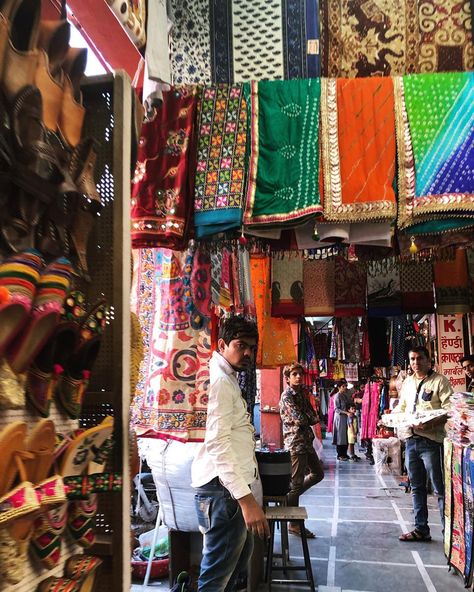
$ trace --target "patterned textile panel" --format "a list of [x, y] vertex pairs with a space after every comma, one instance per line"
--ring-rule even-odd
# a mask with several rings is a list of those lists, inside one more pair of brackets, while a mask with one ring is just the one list
[[466, 586], [470, 586], [472, 582], [473, 554], [474, 550], [473, 545], [474, 517], [474, 456], [473, 449], [468, 447], [464, 449], [463, 466], [463, 482], [464, 504], [465, 534], [466, 562], [464, 573], [464, 578]]
[[470, 70], [474, 69], [474, 48], [472, 38], [471, 9], [468, 2], [457, 0], [420, 0], [418, 4], [418, 17], [421, 36], [418, 70], [420, 72], [441, 72]]
[[150, 338], [144, 349], [144, 361], [141, 365], [139, 379], [131, 412], [131, 422], [137, 434], [169, 438], [181, 441], [199, 441], [203, 439], [206, 421], [207, 391], [209, 382], [208, 365], [210, 350], [209, 304], [210, 300], [210, 258], [208, 253], [201, 249], [195, 250], [191, 247], [185, 253], [166, 249], [139, 249], [136, 263], [134, 284], [139, 317], [145, 325], [144, 332]]
[[463, 462], [463, 448], [457, 444], [453, 444], [452, 469], [452, 486], [453, 504], [452, 527], [452, 534], [450, 560], [450, 564], [454, 566], [463, 575], [466, 565], [465, 540], [464, 517], [463, 480], [462, 474]]
[[423, 313], [434, 312], [433, 268], [432, 263], [427, 261], [402, 261], [400, 274], [401, 280], [402, 306], [404, 313]]
[[211, 55], [209, 21], [209, 0], [170, 0], [173, 23], [170, 39], [171, 71], [173, 84], [183, 83], [188, 84], [196, 83], [209, 84], [211, 80]]
[[304, 312], [306, 316], [333, 316], [335, 307], [335, 263], [334, 259], [319, 260], [313, 260], [305, 259], [303, 263], [303, 285], [305, 286], [304, 297]]
[[318, 0], [210, 0], [210, 15], [212, 66], [212, 81], [229, 83], [250, 80], [317, 77], [320, 73], [319, 56], [319, 13]]
[[293, 256], [293, 258], [290, 253], [282, 258], [273, 257], [271, 269], [272, 277], [272, 306], [271, 311], [273, 316], [301, 316], [304, 312], [303, 267], [303, 259], [298, 256]]
[[321, 66], [322, 76], [335, 77], [386, 76], [416, 72], [417, 67], [419, 36], [416, 6], [417, 0], [343, 0], [321, 0]]

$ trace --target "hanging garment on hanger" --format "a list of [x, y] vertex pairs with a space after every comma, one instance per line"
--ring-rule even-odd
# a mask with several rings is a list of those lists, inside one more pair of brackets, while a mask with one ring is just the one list
[[391, 78], [372, 77], [359, 79], [323, 78], [321, 89], [321, 149], [324, 174], [324, 217], [327, 222], [345, 222], [393, 221], [396, 216], [396, 201], [393, 186], [395, 175], [395, 129], [393, 83]]
[[298, 80], [250, 82], [244, 84], [249, 102], [250, 153], [249, 160], [248, 183], [244, 221], [245, 225], [283, 225], [322, 211], [319, 192], [319, 151], [318, 147], [319, 127], [320, 79], [302, 79]]
[[361, 353], [359, 329], [359, 322], [357, 317], [345, 317], [341, 319], [340, 318], [343, 341], [344, 360], [354, 364], [360, 361], [361, 357]]
[[303, 262], [302, 258], [298, 252], [283, 253], [283, 256], [274, 256], [271, 261], [272, 289], [272, 316], [301, 316], [304, 312]]
[[204, 86], [199, 103], [197, 130], [197, 156], [194, 203], [194, 222], [198, 239], [222, 232], [236, 230], [241, 226], [242, 214], [242, 202], [244, 193], [245, 161], [247, 125], [247, 106], [241, 85], [221, 85], [217, 86]]

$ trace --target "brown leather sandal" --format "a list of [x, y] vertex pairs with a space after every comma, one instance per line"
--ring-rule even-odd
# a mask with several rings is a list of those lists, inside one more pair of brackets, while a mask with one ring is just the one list
[[7, 20], [8, 40], [5, 44], [2, 66], [2, 85], [8, 101], [13, 101], [19, 92], [26, 86], [34, 84], [38, 55], [37, 45], [41, 10], [41, 0], [14, 0], [5, 3], [5, 11], [4, 16]]
[[87, 62], [87, 49], [79, 48], [69, 48], [65, 59], [62, 66], [65, 75], [63, 101], [59, 121], [59, 129], [62, 137], [65, 143], [73, 148], [77, 146], [81, 139], [82, 129], [85, 116], [85, 109], [82, 104], [82, 97], [80, 89], [81, 80], [84, 74]]

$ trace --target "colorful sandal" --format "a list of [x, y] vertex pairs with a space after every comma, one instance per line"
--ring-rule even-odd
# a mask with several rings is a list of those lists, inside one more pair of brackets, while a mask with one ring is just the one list
[[75, 351], [67, 362], [59, 380], [57, 389], [58, 399], [68, 416], [73, 419], [77, 419], [80, 415], [92, 368], [99, 352], [102, 336], [106, 323], [107, 306], [104, 301], [99, 301], [88, 314], [86, 319], [80, 327], [79, 332], [79, 343]]
[[82, 588], [81, 584], [79, 581], [71, 579], [54, 577], [52, 576], [43, 581], [39, 584], [37, 588], [37, 592], [80, 592]]
[[[87, 430], [77, 430], [67, 437], [63, 438], [58, 445], [56, 451], [59, 466], [58, 473], [62, 475], [64, 479], [70, 476], [80, 475], [88, 469], [89, 465], [95, 458], [97, 453], [111, 436], [113, 429], [113, 421], [112, 417], [107, 417], [101, 424]], [[31, 548], [46, 569], [52, 569], [60, 562], [61, 541], [67, 523], [68, 513], [68, 504], [62, 504], [61, 506], [40, 516], [35, 523], [35, 528]]]
[[35, 250], [30, 250], [13, 255], [0, 265], [0, 356], [4, 354], [7, 347], [26, 323], [31, 309], [36, 288], [44, 262], [39, 252]]
[[[87, 579], [92, 580], [96, 577], [97, 569], [102, 565], [102, 560], [97, 557], [87, 555], [79, 554], [69, 557], [65, 564], [64, 573], [66, 577], [83, 582]], [[86, 589], [90, 591], [92, 590], [92, 585]], [[94, 578], [90, 578], [93, 574]]]
[[32, 363], [26, 375], [26, 392], [28, 400], [38, 413], [44, 417], [49, 415], [50, 405], [60, 376], [64, 370], [68, 358], [76, 349], [79, 337], [78, 328], [86, 314], [85, 305], [85, 297], [83, 293], [78, 291], [73, 291], [65, 298], [61, 320], [54, 333]]
[[24, 372], [53, 333], [58, 322], [61, 308], [69, 287], [72, 269], [69, 259], [62, 257], [52, 262], [41, 274], [35, 298], [33, 304], [33, 310], [30, 321], [25, 330], [6, 356], [13, 370], [18, 373]]

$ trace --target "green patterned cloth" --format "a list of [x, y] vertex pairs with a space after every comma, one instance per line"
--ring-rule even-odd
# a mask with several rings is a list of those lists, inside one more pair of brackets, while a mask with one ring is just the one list
[[297, 79], [284, 81], [265, 81], [246, 83], [244, 91], [248, 97], [248, 110], [250, 141], [248, 172], [247, 204], [244, 215], [244, 224], [249, 225], [282, 225], [322, 211], [319, 190], [319, 148], [318, 144], [320, 93], [320, 79]]

